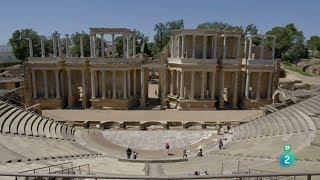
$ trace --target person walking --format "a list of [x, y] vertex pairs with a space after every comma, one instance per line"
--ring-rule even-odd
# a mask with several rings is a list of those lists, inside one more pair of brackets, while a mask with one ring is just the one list
[[183, 151], [183, 158], [187, 158], [187, 150], [185, 148]]
[[131, 156], [132, 152], [131, 148], [128, 147], [127, 151], [126, 149], [127, 159], [131, 159]]
[[220, 137], [218, 144], [219, 144], [219, 149], [221, 150], [223, 146], [223, 141]]
[[170, 150], [170, 146], [169, 143], [166, 143], [165, 148], [167, 152], [167, 155], [170, 155], [169, 148]]

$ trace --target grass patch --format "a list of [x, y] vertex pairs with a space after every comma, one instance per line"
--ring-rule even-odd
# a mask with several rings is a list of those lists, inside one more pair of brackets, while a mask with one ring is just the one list
[[305, 72], [298, 68], [287, 62], [283, 62], [284, 69], [287, 69], [301, 74], [302, 75], [310, 77], [313, 76], [313, 75], [307, 72]]

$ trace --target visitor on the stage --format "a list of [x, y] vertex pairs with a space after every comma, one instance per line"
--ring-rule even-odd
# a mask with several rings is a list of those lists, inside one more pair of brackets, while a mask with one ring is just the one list
[[219, 144], [219, 149], [221, 150], [223, 146], [223, 141], [220, 137], [218, 144]]
[[198, 157], [202, 157], [203, 155], [203, 151], [204, 150], [200, 149], [197, 155]]
[[185, 148], [183, 151], [183, 158], [187, 158], [187, 150]]
[[133, 159], [137, 159], [137, 158], [138, 152], [137, 154], [134, 150], [133, 153]]
[[170, 155], [169, 148], [170, 150], [170, 146], [169, 143], [166, 143], [165, 149], [166, 149], [168, 155]]
[[131, 156], [132, 152], [131, 148], [128, 147], [127, 151], [126, 149], [127, 159], [131, 159]]

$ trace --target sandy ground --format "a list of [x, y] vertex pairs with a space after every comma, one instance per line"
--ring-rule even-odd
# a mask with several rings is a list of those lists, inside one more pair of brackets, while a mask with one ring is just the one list
[[262, 114], [262, 110], [236, 110], [202, 111], [189, 111], [167, 110], [131, 110], [127, 111], [123, 110], [92, 110], [88, 109], [80, 110], [65, 110], [43, 110], [43, 115], [48, 116], [57, 120], [80, 121], [84, 120], [87, 121], [151, 121], [209, 121], [213, 122], [242, 121], [247, 121], [256, 117]]

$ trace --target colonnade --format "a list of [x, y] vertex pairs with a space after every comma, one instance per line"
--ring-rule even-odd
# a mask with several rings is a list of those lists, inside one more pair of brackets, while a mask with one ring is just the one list
[[217, 51], [217, 34], [205, 35], [192, 35], [178, 34], [180, 35], [171, 36], [171, 58], [189, 58], [187, 57], [186, 44], [186, 36], [192, 36], [192, 58], [195, 59], [196, 59], [196, 37], [200, 37], [199, 36], [203, 38], [203, 44], [202, 55], [202, 59], [207, 59], [207, 43], [208, 37], [213, 37], [211, 38], [212, 48], [212, 54], [211, 59], [216, 59]]
[[[187, 70], [189, 71], [171, 69], [170, 71], [170, 75], [171, 79], [169, 83], [170, 85], [170, 96], [174, 96], [178, 98], [179, 99], [194, 99], [199, 98], [195, 96], [195, 77], [196, 73], [200, 73], [201, 78], [200, 95], [200, 99], [203, 100], [207, 99], [215, 100], [215, 90], [216, 72], [214, 71], [196, 71], [198, 70], [191, 71]], [[191, 77], [191, 82], [189, 87], [188, 88], [185, 84], [185, 80], [186, 82], [185, 75], [187, 73], [189, 73]], [[208, 76], [211, 80], [208, 86], [206, 83]], [[209, 72], [209, 76], [207, 75]], [[208, 92], [206, 91], [209, 90]]]
[[[256, 83], [256, 87], [255, 98], [256, 100], [260, 100], [261, 99], [260, 95], [261, 91], [261, 84], [266, 82], [262, 82], [261, 80], [261, 76], [262, 78], [263, 73], [267, 73], [268, 75], [268, 79], [267, 99], [269, 100], [271, 99], [272, 91], [272, 87], [273, 73], [272, 71], [268, 72], [255, 71], [251, 71], [247, 70], [246, 74], [246, 78], [245, 95], [245, 99], [248, 100], [253, 96], [250, 97], [249, 92], [249, 88], [253, 86], [251, 85], [254, 83]], [[256, 82], [251, 82], [251, 75], [252, 73], [256, 73], [258, 74]]]
[[[54, 86], [55, 84], [55, 98], [60, 99], [61, 97], [61, 90], [60, 86], [61, 84], [63, 87], [63, 83], [61, 83], [60, 76], [59, 76], [61, 71], [58, 69], [54, 69], [50, 71], [53, 71], [54, 73], [55, 81]], [[48, 83], [48, 71], [50, 70], [44, 69], [42, 70], [37, 70], [41, 72], [42, 72], [43, 76], [44, 94], [44, 98], [49, 98]], [[32, 92], [33, 98], [38, 98], [37, 82], [36, 77], [36, 70], [31, 70], [32, 88]]]
[[[244, 54], [245, 58], [247, 58], [249, 60], [255, 59], [255, 57], [253, 57], [252, 48], [253, 42], [253, 38], [255, 38], [255, 37], [260, 39], [260, 55], [259, 59], [262, 60], [264, 59], [264, 55], [265, 41], [267, 38], [272, 38], [272, 46], [271, 55], [271, 59], [274, 59], [275, 57], [275, 53], [276, 37], [272, 35], [248, 35], [245, 37]], [[247, 47], [248, 45], [248, 39], [249, 41], [249, 48]], [[248, 50], [248, 55], [247, 53]]]
[[[123, 57], [121, 58], [128, 58], [132, 57], [135, 58], [136, 56], [136, 38], [135, 34], [122, 34], [123, 42]], [[53, 52], [52, 56], [55, 57], [60, 57], [64, 56], [62, 54], [61, 41], [60, 39], [53, 35], [52, 38], [53, 48]], [[96, 34], [90, 34], [90, 58], [94, 58], [98, 57], [96, 53]], [[65, 42], [66, 52], [65, 57], [71, 57], [70, 48], [70, 42], [69, 35], [65, 33]], [[101, 47], [101, 58], [105, 58], [105, 44], [104, 35], [106, 34], [100, 34], [101, 40], [100, 49]], [[41, 57], [46, 57], [45, 50], [44, 36], [40, 36], [41, 50]], [[84, 58], [84, 46], [83, 35], [81, 35], [80, 38], [80, 58]], [[29, 57], [34, 57], [32, 39], [29, 38]], [[111, 34], [112, 38], [112, 46], [116, 47], [115, 46], [115, 35], [117, 35], [113, 33]], [[112, 48], [112, 58], [116, 58], [116, 48]], [[132, 37], [132, 56], [130, 56], [130, 43]], [[59, 51], [56, 50], [58, 49]]]

